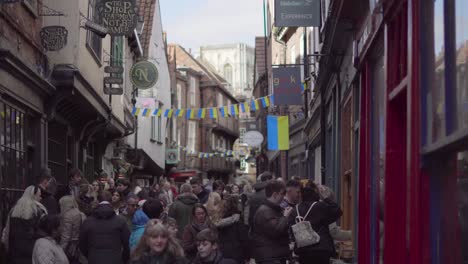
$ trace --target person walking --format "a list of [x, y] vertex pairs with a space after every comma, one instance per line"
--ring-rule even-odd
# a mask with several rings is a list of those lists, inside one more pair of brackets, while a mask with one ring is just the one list
[[127, 198], [126, 202], [126, 206], [120, 216], [124, 218], [126, 222], [129, 229], [130, 230], [132, 230], [133, 227], [132, 222], [134, 215], [138, 207], [138, 198], [135, 196], [131, 196]]
[[74, 168], [69, 171], [69, 183], [67, 193], [66, 191], [65, 195], [72, 195], [76, 199], [79, 197], [80, 193], [80, 186], [82, 183], [82, 172], [78, 168]]
[[60, 217], [57, 215], [47, 215], [40, 220], [39, 229], [39, 233], [43, 235], [43, 237], [37, 240], [34, 245], [32, 256], [32, 264], [69, 264], [69, 261], [64, 251], [58, 242], [60, 239]]
[[125, 198], [123, 199], [126, 199], [133, 194], [132, 191], [132, 189], [130, 181], [126, 179], [119, 179], [117, 182], [116, 187], [116, 191], [122, 193]]
[[192, 214], [193, 220], [191, 224], [186, 226], [183, 233], [182, 245], [189, 260], [193, 260], [197, 253], [196, 235], [201, 231], [209, 228], [216, 229], [215, 227], [209, 220], [207, 209], [201, 204], [196, 204], [192, 210]]
[[195, 177], [190, 180], [190, 183], [194, 194], [198, 197], [200, 203], [205, 204], [207, 201], [209, 197], [210, 192], [203, 186], [201, 180], [197, 177]]
[[218, 228], [231, 225], [239, 221], [240, 219], [240, 213], [233, 214], [225, 218], [223, 217], [224, 211], [224, 203], [220, 195], [216, 192], [211, 192], [208, 201], [205, 206], [207, 210], [209, 219], [214, 226]]
[[28, 186], [25, 190], [21, 198], [16, 203], [8, 215], [7, 222], [2, 237], [2, 241], [8, 250], [7, 259], [9, 264], [32, 264], [32, 254], [35, 242], [39, 237], [38, 232], [39, 224], [39, 220], [47, 214], [47, 209], [40, 203], [41, 199], [41, 191], [39, 187], [35, 186]]
[[296, 218], [298, 217], [305, 218], [302, 220], [310, 222], [313, 230], [319, 234], [320, 238], [319, 243], [312, 245], [299, 248], [295, 247], [295, 252], [299, 257], [299, 262], [302, 264], [314, 263], [321, 264], [328, 264], [330, 260], [335, 254], [334, 242], [329, 230], [329, 225], [337, 221], [342, 214], [342, 212], [337, 203], [333, 201], [330, 197], [325, 197], [322, 201], [317, 187], [313, 182], [309, 182], [302, 190], [302, 197], [303, 201], [298, 205], [295, 208], [290, 216], [290, 225], [297, 223]]
[[79, 234], [80, 228], [85, 218], [84, 214], [78, 210], [78, 206], [75, 199], [70, 195], [62, 197], [59, 201], [61, 212], [61, 234], [60, 245], [63, 249], [68, 259], [71, 264], [79, 264], [80, 252], [78, 246], [79, 238]]
[[296, 180], [289, 180], [286, 184], [286, 194], [283, 200], [280, 205], [283, 209], [287, 208], [288, 207], [294, 207], [300, 202], [301, 198], [301, 187], [302, 187], [300, 182]]
[[265, 189], [265, 193], [267, 198], [258, 209], [254, 217], [254, 224], [252, 237], [253, 243], [253, 256], [257, 264], [263, 263], [274, 264], [286, 263], [290, 256], [289, 243], [289, 220], [288, 218], [292, 211], [291, 207], [287, 208], [284, 210], [280, 207], [280, 203], [284, 198], [286, 190], [283, 182], [272, 180], [267, 183]]
[[195, 205], [199, 202], [197, 196], [192, 193], [192, 188], [190, 184], [185, 183], [181, 186], [180, 190], [181, 194], [176, 198], [173, 204], [169, 207], [168, 216], [176, 219], [178, 227], [178, 238], [182, 238], [182, 234], [186, 226], [192, 222], [192, 210]]
[[250, 227], [254, 226], [254, 217], [257, 210], [266, 198], [265, 192], [265, 188], [268, 182], [268, 181], [273, 179], [273, 176], [271, 172], [267, 171], [265, 172], [264, 172], [259, 176], [260, 182], [257, 183], [253, 185], [253, 187], [255, 191], [255, 193], [251, 195], [247, 203], [247, 207], [246, 209], [248, 212], [248, 222]]
[[112, 193], [112, 201], [111, 203], [116, 215], [120, 215], [120, 213], [124, 210], [125, 204], [124, 202], [122, 193], [118, 192], [119, 191], [115, 191], [113, 192]]
[[140, 240], [143, 235], [146, 225], [150, 219], [159, 219], [163, 211], [163, 207], [162, 203], [158, 200], [153, 198], [150, 198], [143, 204], [142, 209], [137, 210], [134, 217], [132, 221], [133, 225], [132, 232], [130, 236], [129, 245], [131, 249], [134, 249]]
[[219, 244], [218, 235], [215, 230], [205, 229], [197, 234], [196, 238], [197, 244], [198, 253], [196, 257], [192, 262], [192, 264], [237, 264], [243, 262], [238, 262], [232, 259], [226, 258], [224, 257], [222, 252], [219, 249]]
[[82, 253], [88, 260], [88, 264], [100, 264], [104, 263], [125, 264], [129, 259], [129, 240], [130, 232], [124, 219], [116, 215], [110, 203], [113, 196], [107, 190], [98, 195], [99, 204], [93, 212], [91, 216], [86, 219], [81, 227], [79, 239], [79, 247]]
[[45, 168], [41, 170], [41, 171], [37, 180], [37, 184], [41, 191], [41, 202], [47, 210], [48, 214], [59, 214], [59, 206], [57, 201], [55, 197], [54, 197], [56, 189], [56, 184], [55, 179], [51, 176], [51, 172], [49, 168]]
[[187, 260], [184, 256], [184, 251], [180, 244], [177, 242], [176, 238], [170, 235], [170, 230], [157, 219], [152, 219], [147, 224], [147, 226], [140, 241], [132, 254], [131, 264], [188, 264]]
[[85, 214], [86, 216], [90, 216], [97, 205], [98, 203], [95, 197], [95, 194], [91, 185], [87, 184], [82, 184], [80, 187], [79, 191], [79, 195], [76, 199], [78, 206], [79, 210]]

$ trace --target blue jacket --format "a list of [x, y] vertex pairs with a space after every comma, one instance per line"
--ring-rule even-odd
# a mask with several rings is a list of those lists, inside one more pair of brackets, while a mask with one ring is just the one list
[[132, 222], [133, 226], [133, 228], [132, 233], [131, 233], [129, 241], [130, 248], [133, 249], [135, 248], [143, 235], [147, 222], [150, 220], [146, 214], [140, 209], [135, 212]]

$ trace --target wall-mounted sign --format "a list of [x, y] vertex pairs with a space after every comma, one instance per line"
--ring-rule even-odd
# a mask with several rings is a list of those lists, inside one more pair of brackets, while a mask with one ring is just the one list
[[156, 66], [152, 63], [148, 61], [140, 61], [133, 65], [130, 71], [130, 78], [132, 83], [139, 89], [147, 89], [153, 87], [156, 83], [158, 79], [159, 75]]
[[300, 27], [320, 27], [320, 0], [275, 0], [275, 26], [280, 27], [291, 27], [295, 26]]
[[275, 102], [275, 105], [303, 105], [302, 99], [301, 80], [301, 67], [281, 67], [279, 68], [272, 68], [273, 80], [273, 90]]
[[123, 84], [123, 78], [119, 77], [115, 77], [107, 76], [109, 77], [104, 77], [104, 83], [107, 84]]
[[264, 137], [260, 132], [252, 130], [253, 131], [249, 131], [244, 134], [244, 142], [248, 145], [252, 147], [256, 147], [260, 146], [263, 142], [264, 141]]
[[131, 35], [136, 27], [137, 23], [137, 9], [135, 0], [101, 0], [98, 5], [97, 9], [99, 16], [99, 24], [108, 29], [111, 36], [116, 36]]
[[104, 87], [104, 94], [109, 95], [123, 95], [123, 88], [116, 88], [105, 86]]
[[179, 160], [179, 150], [178, 148], [176, 149], [167, 149], [166, 152], [166, 163], [169, 164], [177, 164]]
[[104, 68], [104, 72], [107, 73], [120, 74], [124, 72], [124, 68], [121, 66], [105, 66]]
[[49, 26], [41, 29], [40, 33], [41, 43], [45, 50], [48, 51], [57, 51], [61, 49], [66, 46], [67, 42], [68, 32], [66, 28], [62, 26]]

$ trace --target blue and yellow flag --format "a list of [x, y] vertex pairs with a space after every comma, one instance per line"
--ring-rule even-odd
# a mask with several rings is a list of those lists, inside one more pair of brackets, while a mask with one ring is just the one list
[[270, 95], [270, 104], [273, 105], [274, 105], [274, 95]]
[[190, 119], [191, 118], [191, 114], [192, 110], [190, 109], [188, 109], [186, 113], [186, 119]]
[[234, 116], [238, 116], [239, 112], [238, 109], [238, 105], [232, 105], [231, 108], [231, 115]]
[[167, 117], [170, 118], [172, 118], [173, 112], [175, 110], [171, 109], [170, 109]]
[[279, 116], [267, 115], [267, 136], [268, 150], [289, 150], [289, 121], [288, 116]]
[[219, 108], [219, 109], [222, 117], [226, 117], [226, 113], [224, 107], [223, 107]]
[[134, 107], [132, 111], [132, 116], [138, 116], [140, 111], [140, 108]]
[[157, 113], [155, 109], [156, 114], [155, 115], [159, 117], [160, 116], [162, 115], [162, 111], [164, 110], [161, 109], [157, 109]]
[[210, 108], [209, 111], [210, 118], [214, 119], [218, 117], [217, 112], [217, 108]]
[[169, 116], [170, 109], [166, 109], [164, 112], [164, 117], [168, 118]]
[[261, 99], [262, 105], [265, 109], [266, 108], [270, 106], [270, 102], [268, 98], [269, 97], [262, 97]]
[[243, 114], [244, 113], [246, 112], [245, 104], [243, 102], [241, 105], [240, 103], [240, 108]]

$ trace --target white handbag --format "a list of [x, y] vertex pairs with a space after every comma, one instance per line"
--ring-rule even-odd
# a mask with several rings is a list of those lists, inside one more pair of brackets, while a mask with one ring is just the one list
[[307, 212], [304, 217], [300, 216], [298, 208], [298, 205], [296, 205], [296, 209], [297, 215], [295, 220], [296, 224], [292, 225], [292, 231], [295, 239], [296, 247], [299, 248], [316, 244], [320, 242], [320, 237], [317, 232], [314, 231], [309, 221], [305, 221], [305, 220], [313, 207], [317, 202], [314, 202], [309, 208]]

